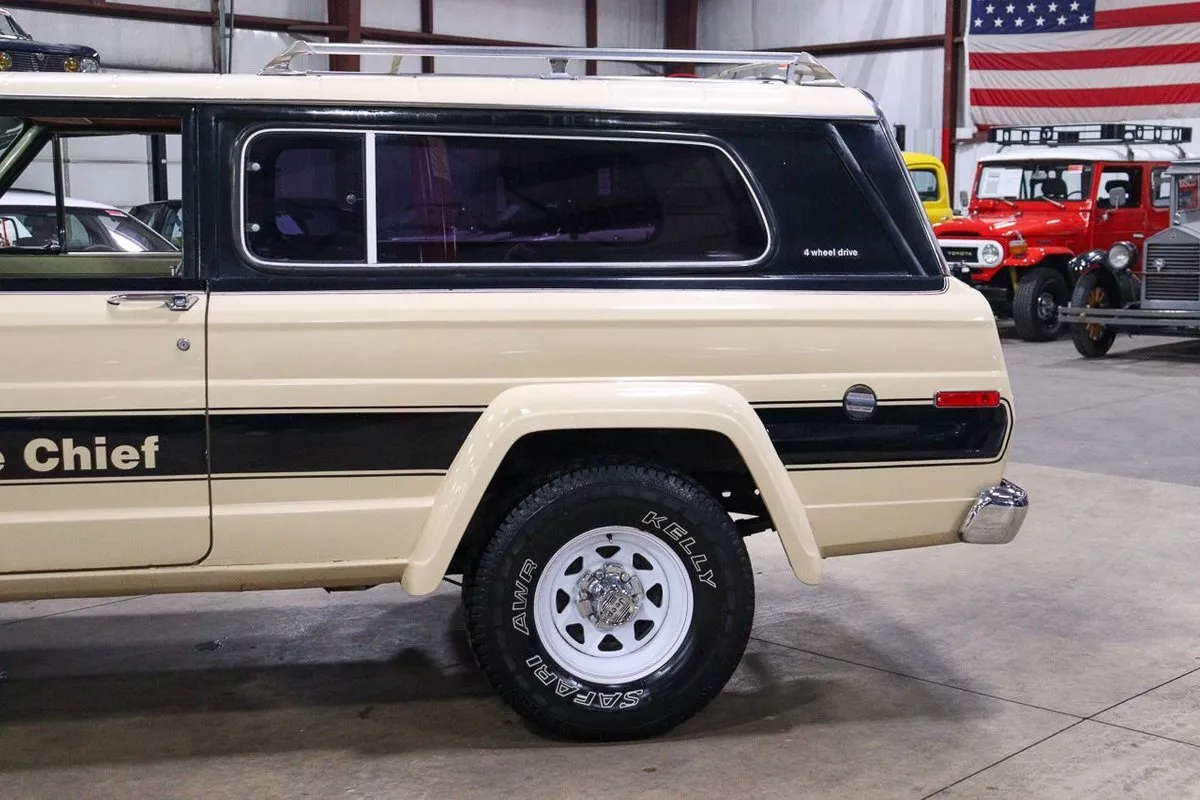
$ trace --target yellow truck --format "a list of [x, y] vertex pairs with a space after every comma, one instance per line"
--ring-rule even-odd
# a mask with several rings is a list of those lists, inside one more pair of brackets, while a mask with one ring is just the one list
[[933, 155], [906, 151], [903, 155], [906, 166], [931, 224], [935, 224], [953, 216], [946, 171], [942, 161]]

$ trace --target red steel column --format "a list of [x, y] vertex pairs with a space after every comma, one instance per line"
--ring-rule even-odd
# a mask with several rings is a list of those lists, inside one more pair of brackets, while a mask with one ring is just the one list
[[[664, 45], [667, 49], [683, 49], [692, 50], [697, 49], [698, 31], [698, 14], [699, 0], [666, 0], [665, 6]], [[667, 65], [669, 71], [689, 73], [695, 71], [695, 65], [688, 63]]]
[[[362, 11], [361, 0], [327, 0], [327, 21], [333, 28], [330, 33], [330, 42], [357, 44], [361, 42], [362, 20]], [[335, 55], [330, 57], [330, 69], [336, 71], [347, 71], [356, 72], [360, 70], [360, 57], [355, 55]]]
[[[594, 48], [598, 46], [598, 0], [585, 0], [585, 47]], [[586, 61], [586, 75], [597, 75], [597, 65], [595, 61]]]
[[943, 46], [944, 58], [942, 138], [941, 157], [946, 169], [949, 188], [952, 195], [954, 188], [954, 137], [957, 126], [959, 103], [958, 64], [956, 39], [959, 33], [959, 0], [946, 0], [945, 12], [946, 16]]

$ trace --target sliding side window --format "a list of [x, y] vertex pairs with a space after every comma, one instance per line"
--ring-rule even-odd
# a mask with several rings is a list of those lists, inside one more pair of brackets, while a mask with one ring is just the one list
[[526, 264], [569, 266], [740, 266], [754, 263], [766, 256], [770, 243], [762, 208], [730, 154], [709, 143], [647, 139], [314, 131], [266, 131], [252, 136], [244, 155], [244, 239], [248, 255], [265, 264], [301, 266], [343, 265], [416, 266], [468, 265], [505, 267]]
[[244, 162], [244, 236], [248, 253], [261, 261], [288, 264], [362, 264], [367, 263], [365, 152], [365, 135], [356, 133], [268, 132], [256, 135], [247, 146]]

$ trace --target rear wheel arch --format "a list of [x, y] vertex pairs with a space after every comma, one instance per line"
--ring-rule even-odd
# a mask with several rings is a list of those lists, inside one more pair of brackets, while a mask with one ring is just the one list
[[[600, 453], [612, 451], [614, 441], [643, 443], [652, 439], [646, 431], [684, 430], [700, 432], [669, 435], [687, 437], [685, 452], [700, 441], [716, 454], [738, 452], [759, 493], [798, 580], [811, 585], [821, 583], [822, 558], [805, 506], [759, 415], [742, 394], [727, 385], [701, 382], [644, 381], [633, 383], [616, 381], [524, 385], [504, 391], [491, 403], [469, 434], [432, 499], [423, 524], [408, 555], [400, 581], [404, 589], [415, 596], [430, 593], [440, 585], [472, 521], [481, 511], [489, 487], [517, 442], [530, 435], [556, 431], [593, 431], [572, 449], [585, 451], [560, 453], [565, 439], [538, 435], [526, 440], [555, 451], [555, 467], [579, 456], [593, 456], [583, 446], [592, 443]], [[703, 482], [711, 477], [691, 463], [681, 471]], [[721, 467], [730, 463], [710, 454], [704, 463], [721, 475]], [[713, 435], [723, 436], [734, 448], [720, 443]], [[493, 491], [491, 505], [505, 494]], [[629, 447], [621, 447], [621, 456], [630, 457]]]
[[512, 445], [494, 473], [456, 549], [447, 571], [467, 578], [482, 549], [500, 523], [528, 492], [560, 473], [569, 471], [582, 464], [612, 463], [654, 466], [690, 477], [710, 492], [728, 512], [749, 516], [737, 524], [743, 536], [773, 527], [771, 518], [747, 463], [732, 440], [720, 432], [696, 428], [580, 428], [537, 431], [523, 436]]

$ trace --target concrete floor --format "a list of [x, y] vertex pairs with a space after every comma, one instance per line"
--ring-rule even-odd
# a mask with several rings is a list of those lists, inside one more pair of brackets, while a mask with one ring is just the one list
[[0, 798], [611, 797], [660, 798], [1181, 798], [1200, 797], [1200, 580], [1200, 428], [1196, 424], [1200, 344], [1126, 339], [1108, 361], [1083, 361], [1067, 342], [1039, 345], [1005, 341], [1020, 414], [1011, 476], [1031, 492], [1035, 506], [1018, 541], [1001, 548], [952, 547], [831, 560], [824, 586], [808, 590], [791, 578], [777, 543], [762, 535], [750, 540], [760, 582], [755, 634], [740, 671], [712, 707], [670, 736], [647, 743], [601, 747], [552, 742], [532, 733], [490, 694], [465, 652], [454, 589], [411, 601], [395, 586], [333, 597], [319, 591], [247, 595], [157, 597], [0, 605]]

